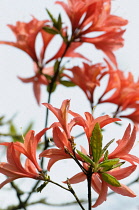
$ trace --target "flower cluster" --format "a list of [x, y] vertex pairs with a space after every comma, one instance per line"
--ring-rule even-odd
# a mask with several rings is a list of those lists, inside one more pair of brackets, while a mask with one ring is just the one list
[[[106, 102], [115, 104], [117, 105], [117, 109], [115, 115], [115, 116], [128, 118], [132, 120], [135, 124], [138, 124], [139, 123], [139, 119], [138, 115], [139, 111], [138, 112], [139, 104], [139, 81], [134, 82], [134, 78], [131, 72], [130, 71], [126, 77], [124, 73], [124, 72], [118, 69], [114, 70], [110, 64], [108, 62], [109, 70], [107, 73], [109, 76], [109, 80], [106, 89], [103, 94], [99, 100], [99, 103], [106, 103]], [[127, 115], [128, 114], [124, 114], [121, 112], [128, 110], [126, 109], [130, 110], [131, 114]], [[114, 90], [113, 94], [108, 97], [107, 94], [111, 92], [113, 90]]]
[[[20, 81], [27, 83], [32, 82], [34, 94], [38, 104], [40, 104], [41, 91], [40, 86], [44, 85], [48, 86], [50, 83], [63, 84], [61, 80], [63, 76], [61, 74], [66, 67], [62, 66], [58, 69], [59, 66], [63, 58], [68, 57], [77, 57], [89, 61], [88, 59], [78, 52], [74, 51], [84, 43], [89, 43], [94, 45], [97, 49], [101, 50], [106, 54], [113, 64], [117, 66], [116, 58], [113, 51], [123, 46], [123, 40], [122, 36], [125, 30], [120, 27], [127, 25], [127, 21], [120, 17], [111, 14], [111, 0], [101, 0], [97, 1], [95, 0], [91, 1], [85, 0], [87, 1], [80, 0], [75, 2], [72, 0], [68, 0], [68, 4], [58, 1], [56, 3], [62, 6], [69, 18], [71, 25], [71, 30], [69, 33], [69, 26], [63, 27], [63, 23], [60, 14], [58, 20], [55, 19], [52, 14], [48, 11], [51, 20], [43, 20], [39, 21], [34, 16], [31, 21], [27, 23], [18, 21], [15, 26], [9, 24], [8, 26], [16, 36], [16, 42], [4, 41], [0, 41], [0, 44], [4, 44], [12, 46], [17, 48], [23, 51], [28, 54], [33, 61], [34, 65], [34, 69], [35, 75], [29, 78], [23, 78], [19, 77]], [[78, 69], [78, 67], [74, 67], [70, 70], [73, 74], [75, 79], [70, 79], [84, 91], [88, 99], [92, 102], [92, 97], [95, 86], [99, 84], [99, 80], [101, 77], [103, 67], [100, 66], [100, 64], [93, 65], [84, 63], [83, 65], [85, 70], [82, 73], [82, 69]], [[54, 55], [50, 59], [45, 58], [46, 53], [49, 45], [58, 34], [62, 40], [60, 48], [56, 50]], [[38, 54], [35, 47], [38, 35], [40, 35], [42, 39], [42, 46]], [[88, 75], [86, 77], [91, 77], [88, 82], [87, 78], [87, 87], [83, 87], [80, 83], [83, 73]], [[52, 61], [58, 63], [58, 65], [50, 64], [48, 68], [47, 65]], [[78, 79], [76, 73], [78, 70]], [[51, 93], [54, 88], [51, 87]], [[97, 33], [101, 33], [98, 35]]]
[[[30, 130], [26, 135], [23, 143], [19, 142], [6, 142], [0, 143], [0, 145], [3, 145], [7, 147], [7, 163], [5, 162], [1, 162], [0, 165], [0, 173], [2, 173], [7, 176], [9, 178], [0, 184], [0, 188], [1, 188], [6, 184], [13, 181], [14, 180], [20, 178], [24, 178], [24, 177], [36, 179], [40, 180], [44, 180], [43, 171], [39, 165], [37, 161], [36, 156], [37, 146], [42, 136], [46, 131], [46, 129], [43, 129], [42, 131], [35, 135], [34, 136], [34, 131]], [[24, 168], [23, 166], [22, 166], [20, 158], [22, 154], [26, 157], [25, 164]]]
[[[129, 153], [134, 144], [136, 136], [136, 129], [134, 128], [131, 134], [131, 126], [129, 125], [124, 133], [123, 138], [117, 141], [118, 146], [109, 155], [108, 148], [112, 141], [106, 144], [106, 146], [102, 147], [103, 138], [101, 128], [113, 122], [119, 121], [119, 118], [111, 118], [108, 114], [94, 119], [92, 115], [88, 112], [85, 112], [85, 118], [69, 109], [70, 104], [70, 100], [64, 100], [59, 110], [48, 103], [43, 104], [57, 117], [58, 121], [53, 123], [49, 128], [46, 128], [34, 136], [34, 131], [29, 131], [26, 136], [23, 143], [19, 142], [10, 143], [6, 142], [0, 144], [1, 145], [7, 146], [7, 163], [5, 162], [0, 163], [0, 172], [9, 177], [8, 179], [0, 184], [0, 188], [6, 184], [16, 179], [25, 177], [42, 180], [46, 181], [46, 176], [37, 162], [36, 155], [37, 146], [41, 138], [47, 130], [52, 129], [52, 137], [56, 147], [57, 148], [47, 149], [40, 153], [39, 158], [43, 157], [50, 158], [47, 168], [49, 171], [54, 163], [60, 160], [69, 158], [74, 160], [80, 167], [82, 171], [71, 178], [67, 181], [71, 184], [82, 182], [90, 176], [91, 178], [91, 186], [99, 196], [93, 207], [96, 207], [105, 201], [107, 196], [108, 187], [117, 193], [126, 196], [133, 197], [137, 196], [129, 188], [118, 181], [128, 176], [135, 171], [136, 167], [135, 163], [139, 163], [139, 158]], [[72, 128], [76, 126], [80, 126], [83, 128], [88, 144], [87, 152], [81, 145], [81, 151], [76, 149], [75, 138], [71, 134]], [[22, 153], [26, 158], [25, 167], [22, 166], [20, 159]], [[123, 169], [121, 160], [128, 161], [131, 165]], [[68, 122], [68, 116], [69, 114], [74, 117]]]
[[[135, 125], [139, 124], [139, 81], [135, 81], [130, 71], [127, 76], [119, 69], [114, 51], [124, 46], [123, 34], [126, 30], [122, 28], [129, 22], [118, 16], [111, 14], [111, 0], [67, 0], [67, 3], [60, 1], [56, 1], [56, 4], [62, 7], [69, 19], [70, 27], [65, 23], [60, 15], [56, 18], [47, 10], [50, 20], [39, 20], [34, 17], [27, 23], [18, 21], [15, 25], [8, 25], [16, 37], [16, 41], [0, 41], [0, 44], [6, 44], [17, 48], [23, 51], [31, 58], [33, 65], [34, 75], [28, 78], [17, 77], [24, 83], [32, 83], [34, 95], [38, 104], [40, 104], [41, 98], [41, 85], [47, 86], [48, 95], [48, 103], [42, 103], [47, 109], [47, 118], [49, 110], [55, 115], [58, 121], [53, 123], [48, 127], [47, 122], [45, 128], [35, 135], [34, 131], [30, 130], [23, 139], [23, 143], [18, 141], [14, 142], [4, 142], [0, 144], [7, 147], [7, 162], [0, 162], [0, 172], [8, 177], [7, 179], [0, 184], [0, 189], [6, 184], [20, 178], [31, 178], [45, 182], [37, 190], [41, 192], [48, 182], [53, 182], [43, 169], [44, 165], [43, 158], [49, 158], [47, 169], [49, 172], [52, 166], [59, 160], [68, 159], [74, 160], [81, 171], [72, 177], [63, 182], [69, 188], [61, 187], [75, 194], [70, 185], [87, 180], [88, 184], [88, 200], [89, 210], [91, 209], [91, 187], [99, 195], [92, 207], [96, 207], [104, 202], [107, 198], [108, 188], [121, 195], [131, 197], [136, 197], [135, 193], [128, 187], [119, 181], [127, 177], [135, 171], [139, 162], [139, 158], [134, 155], [130, 154], [136, 139], [136, 126], [131, 130], [131, 125], [129, 124], [126, 129], [122, 138], [118, 140], [116, 148], [111, 152], [109, 152], [109, 147], [114, 140], [109, 141], [105, 146], [102, 133], [104, 126], [121, 120], [121, 116], [132, 120]], [[64, 100], [60, 108], [53, 107], [50, 103], [51, 95], [59, 84], [69, 87], [73, 87], [76, 85], [84, 92], [90, 104], [92, 109], [94, 108], [95, 94], [96, 87], [101, 87], [101, 82], [106, 74], [108, 78], [106, 88], [101, 96], [99, 96], [97, 105], [107, 103], [118, 105], [113, 117], [105, 115], [94, 118], [91, 113], [85, 112], [83, 118], [81, 115], [70, 110], [70, 100]], [[102, 51], [106, 57], [102, 60], [106, 62], [93, 63], [85, 55], [80, 53], [79, 48], [86, 44], [95, 47], [95, 49]], [[78, 150], [76, 139], [72, 134], [73, 132], [78, 126], [83, 130], [84, 138], [87, 143], [87, 149], [80, 145], [80, 150]], [[57, 35], [61, 39], [57, 48], [52, 50], [54, 55], [47, 57], [47, 50]], [[36, 154], [39, 142], [45, 133], [44, 149], [39, 155], [41, 162], [37, 159]], [[54, 143], [54, 148], [49, 148], [48, 140], [46, 132], [51, 129], [52, 131], [52, 140]], [[71, 58], [79, 58], [79, 65], [68, 64]], [[36, 47], [37, 40], [38, 35], [41, 39], [41, 47], [38, 54]], [[81, 207], [82, 205], [76, 195], [74, 196]], [[25, 164], [22, 164], [22, 157], [25, 157]], [[130, 114], [125, 114], [127, 110], [131, 111]], [[129, 163], [124, 167], [125, 162]]]

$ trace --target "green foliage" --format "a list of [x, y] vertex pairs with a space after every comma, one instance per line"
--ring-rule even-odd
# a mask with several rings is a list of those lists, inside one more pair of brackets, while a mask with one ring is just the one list
[[49, 16], [53, 23], [53, 25], [59, 32], [61, 30], [62, 26], [62, 19], [60, 14], [59, 13], [58, 20], [55, 19], [48, 9], [46, 9], [47, 12]]
[[60, 33], [56, 30], [50, 27], [45, 26], [45, 27], [42, 28], [47, 32], [51, 34], [58, 34]]
[[107, 151], [108, 147], [113, 143], [115, 139], [113, 139], [109, 142], [108, 142], [102, 150], [102, 154], [106, 153], [104, 152]]
[[78, 150], [76, 150], [80, 157], [87, 163], [90, 163], [93, 167], [94, 164], [92, 160], [86, 155]]
[[116, 178], [111, 175], [107, 173], [103, 173], [101, 174], [104, 181], [111, 185], [116, 187], [120, 187], [121, 186], [119, 182]]
[[102, 154], [102, 138], [103, 138], [99, 124], [100, 123], [96, 123], [96, 125], [94, 127], [91, 138], [90, 139], [90, 147], [92, 154], [93, 158], [93, 162], [98, 163], [99, 160]]
[[76, 84], [70, 81], [62, 80], [61, 79], [60, 84], [62, 84], [64, 86], [68, 87], [72, 87], [76, 86]]
[[[10, 123], [9, 131], [10, 132], [9, 135], [9, 137], [10, 135], [13, 141], [13, 142], [20, 141], [18, 142], [23, 142], [23, 138], [21, 134], [20, 136], [19, 134], [16, 127], [15, 126], [13, 122]], [[30, 122], [26, 128], [25, 129], [23, 133], [23, 136], [25, 136], [29, 130], [31, 130], [33, 126], [33, 122]]]
[[103, 171], [107, 171], [113, 169], [113, 167], [119, 163], [119, 158], [114, 158], [116, 159], [112, 159], [104, 160], [101, 164], [100, 162], [99, 167], [103, 167]]

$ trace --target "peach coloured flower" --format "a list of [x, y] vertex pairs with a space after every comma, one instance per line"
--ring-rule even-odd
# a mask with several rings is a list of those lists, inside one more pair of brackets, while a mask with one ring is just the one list
[[135, 126], [130, 136], [131, 128], [130, 124], [125, 131], [124, 135], [123, 135], [122, 139], [118, 140], [117, 143], [118, 145], [115, 150], [111, 153], [110, 153], [108, 157], [111, 159], [114, 158], [119, 158], [127, 161], [131, 163], [132, 164], [134, 164], [134, 162], [139, 163], [139, 158], [133, 155], [129, 154], [130, 150], [133, 148], [135, 142], [136, 136], [136, 130]]
[[76, 66], [70, 69], [67, 69], [67, 70], [72, 72], [73, 76], [72, 77], [65, 73], [63, 73], [63, 76], [65, 76], [70, 79], [70, 80], [83, 90], [87, 97], [90, 102], [93, 103], [94, 99], [93, 98], [93, 94], [96, 87], [96, 86], [100, 86], [100, 81], [106, 73], [105, 69], [106, 68], [99, 63], [94, 65], [88, 65], [87, 63], [83, 63], [83, 68]]
[[117, 62], [114, 54], [113, 51], [117, 50], [122, 47], [124, 46], [124, 38], [123, 40], [122, 36], [125, 31], [126, 30], [119, 30], [121, 31], [117, 30], [119, 31], [114, 31], [106, 32], [106, 33], [101, 35], [97, 37], [89, 38], [91, 37], [85, 37], [81, 38], [82, 43], [83, 42], [86, 42], [94, 44], [96, 48], [103, 51], [107, 56], [115, 65], [116, 66], [117, 66]]
[[[74, 155], [73, 154], [72, 142], [72, 138], [68, 139], [66, 134], [63, 130], [63, 133], [58, 126], [56, 127], [55, 128], [54, 124], [52, 125], [53, 129], [53, 140], [55, 144], [57, 147], [58, 148], [47, 149], [42, 152], [39, 156], [41, 159], [41, 157], [45, 157], [50, 158], [49, 162], [48, 163], [47, 170], [51, 170], [50, 169], [54, 163], [60, 160], [64, 159], [71, 158], [70, 154]], [[69, 152], [66, 152], [67, 151]]]
[[65, 132], [68, 138], [70, 138], [70, 132], [68, 124], [68, 115], [70, 103], [70, 100], [66, 99], [68, 100], [65, 100], [63, 101], [61, 106], [60, 109], [56, 108], [51, 105], [47, 103], [43, 103], [43, 105], [49, 109], [57, 118], [58, 119], [61, 126]]
[[[107, 102], [112, 103], [117, 105], [117, 110], [116, 115], [122, 117], [126, 117], [132, 120], [133, 118], [133, 122], [137, 123], [139, 121], [135, 119], [137, 116], [138, 111], [139, 93], [139, 81], [135, 82], [133, 76], [131, 72], [130, 71], [126, 77], [124, 73], [120, 69], [114, 70], [110, 64], [108, 62], [109, 70], [109, 80], [106, 89], [101, 97], [99, 101], [99, 103], [103, 103]], [[126, 114], [122, 114], [122, 111], [128, 110], [127, 109], [131, 110], [131, 114], [127, 115]], [[108, 93], [113, 90], [114, 90], [113, 94], [109, 97], [107, 97], [107, 93]], [[133, 117], [132, 119], [132, 115], [133, 113]]]
[[[50, 169], [55, 162], [62, 159], [72, 158], [75, 154], [74, 148], [75, 149], [74, 137], [71, 136], [71, 131], [74, 126], [82, 126], [84, 130], [87, 137], [88, 141], [89, 142], [94, 127], [97, 122], [100, 123], [101, 128], [108, 124], [120, 120], [116, 118], [111, 118], [107, 115], [94, 119], [92, 115], [88, 112], [85, 113], [86, 119], [85, 119], [81, 116], [80, 115], [69, 110], [70, 102], [69, 100], [64, 100], [61, 105], [60, 109], [56, 108], [49, 104], [45, 103], [42, 105], [44, 105], [51, 111], [52, 111], [57, 118], [59, 122], [56, 122], [51, 125], [48, 129], [52, 128], [53, 130], [53, 139], [55, 144], [58, 148], [45, 150], [41, 153], [39, 157], [45, 157], [50, 158], [47, 169], [50, 170]], [[68, 116], [70, 113], [73, 117], [70, 121], [69, 123], [68, 120]], [[75, 157], [81, 160], [80, 156], [77, 153]], [[63, 129], [63, 131], [60, 130]]]
[[[19, 77], [24, 83], [33, 82], [33, 86], [34, 94], [38, 104], [40, 103], [40, 97], [41, 91], [40, 86], [43, 84], [47, 86], [51, 81], [51, 78], [47, 80], [47, 76], [52, 76], [53, 78], [54, 73], [52, 67], [47, 68], [45, 67], [48, 63], [57, 59], [62, 56], [67, 57], [77, 57], [88, 60], [84, 56], [79, 53], [74, 51], [83, 43], [78, 42], [76, 43], [71, 43], [67, 50], [67, 44], [62, 40], [62, 43], [58, 50], [57, 47], [54, 52], [55, 52], [54, 56], [48, 59], [47, 56], [45, 59], [45, 54], [47, 51], [48, 47], [55, 35], [47, 32], [42, 29], [45, 25], [46, 26], [52, 27], [50, 23], [50, 21], [46, 20], [40, 21], [33, 17], [31, 21], [27, 23], [18, 21], [15, 26], [11, 25], [8, 25], [16, 37], [16, 41], [15, 42], [5, 41], [0, 41], [0, 44], [6, 44], [17, 48], [25, 52], [30, 56], [34, 63], [34, 67], [35, 75], [32, 77], [26, 79]], [[40, 35], [42, 39], [42, 46], [40, 50], [39, 48], [39, 54], [37, 53], [36, 48], [36, 43], [38, 35]], [[65, 34], [65, 29], [62, 29], [62, 33]]]
[[88, 142], [90, 142], [90, 138], [92, 134], [92, 132], [96, 123], [99, 123], [100, 127], [101, 128], [102, 128], [108, 124], [109, 124], [116, 121], [120, 121], [120, 119], [116, 118], [112, 118], [108, 115], [106, 115], [95, 118], [88, 112], [83, 113], [85, 114], [85, 119], [80, 115], [79, 114], [74, 112], [70, 110], [69, 112], [73, 117], [74, 115], [74, 123], [77, 125], [82, 126], [88, 139]]
[[[112, 61], [115, 65], [117, 65], [115, 57], [113, 53], [113, 51], [123, 46], [123, 40], [122, 35], [125, 31], [121, 29], [121, 26], [127, 25], [127, 21], [122, 18], [114, 15], [109, 14], [111, 13], [111, 0], [95, 0], [91, 1], [87, 0], [77, 0], [79, 1], [68, 0], [67, 4], [63, 2], [59, 1], [55, 2], [61, 5], [64, 9], [70, 20], [72, 28], [72, 38], [76, 41], [87, 42], [91, 43], [95, 45], [97, 49], [101, 49]], [[94, 36], [91, 34], [94, 38], [91, 38], [90, 35], [91, 32], [103, 32], [98, 36], [94, 33]]]
[[[42, 136], [43, 136], [47, 129], [43, 129], [43, 130], [38, 133], [39, 134], [34, 135], [35, 132], [32, 130], [29, 131], [24, 138], [24, 142], [23, 143], [19, 142], [15, 142], [13, 143], [14, 149], [15, 150], [16, 150], [20, 153], [24, 154], [32, 163], [35, 166], [37, 170], [41, 172], [42, 170], [37, 161], [36, 157], [36, 153], [38, 144], [40, 141]], [[12, 144], [8, 142], [2, 142], [4, 143], [0, 143], [0, 145], [4, 145], [8, 147], [8, 146]]]
[[[23, 167], [21, 163], [20, 158], [21, 152], [18, 151], [15, 145], [15, 143], [9, 143], [7, 146], [7, 162], [1, 162], [0, 165], [0, 173], [1, 173], [7, 176], [8, 178], [0, 184], [0, 188], [1, 188], [6, 184], [20, 178], [31, 178], [35, 179], [44, 180], [43, 176], [41, 176], [40, 171], [40, 167], [38, 172], [37, 170], [38, 170], [38, 166], [36, 169], [36, 166], [34, 164], [34, 160], [32, 163], [31, 159], [27, 158], [26, 159], [25, 166]], [[31, 151], [31, 148], [30, 149]]]
[[42, 28], [45, 24], [48, 21], [46, 20], [40, 21], [33, 17], [33, 19], [29, 22], [27, 23], [18, 21], [17, 23], [16, 21], [16, 26], [10, 25], [7, 26], [12, 30], [16, 37], [16, 42], [4, 41], [0, 41], [0, 44], [5, 44], [13, 46], [18, 48], [25, 52], [31, 57], [33, 61], [37, 63], [38, 61], [38, 59], [36, 53], [35, 46], [36, 38], [38, 34], [42, 29]]
[[[98, 195], [98, 197], [95, 203], [92, 207], [94, 208], [101, 204], [105, 201], [107, 200], [107, 196], [108, 188], [109, 188], [113, 191], [124, 196], [132, 197], [136, 197], [135, 193], [129, 188], [125, 185], [120, 183], [120, 185], [119, 187], [113, 186], [107, 183], [103, 178], [101, 174], [102, 173], [96, 172], [92, 174], [92, 178], [91, 185], [94, 190]], [[119, 180], [123, 179], [127, 177], [136, 170], [136, 165], [133, 165], [125, 168], [117, 168], [107, 172], [107, 174], [109, 174], [116, 178], [118, 180]], [[71, 184], [75, 184], [83, 181], [86, 180], [86, 175], [82, 172], [80, 172], [69, 179], [69, 183]], [[65, 181], [64, 183], [66, 183]]]
[[[71, 178], [69, 179], [69, 183], [72, 184], [78, 183], [83, 181], [87, 178], [88, 174], [92, 173], [92, 178], [91, 185], [98, 195], [99, 195], [95, 203], [92, 207], [96, 207], [105, 201], [107, 196], [108, 187], [112, 190], [117, 193], [125, 196], [134, 197], [136, 196], [133, 191], [132, 191], [126, 186], [122, 184], [118, 183], [118, 185], [117, 185], [116, 181], [123, 179], [127, 177], [132, 173], [134, 172], [137, 166], [133, 162], [139, 163], [139, 158], [133, 155], [129, 154], [130, 151], [133, 147], [135, 141], [136, 135], [136, 131], [135, 126], [130, 136], [131, 128], [129, 124], [124, 134], [122, 139], [117, 141], [118, 145], [114, 150], [114, 151], [109, 154], [107, 154], [107, 158], [102, 151], [103, 151], [102, 146], [99, 139], [98, 139], [99, 143], [99, 147], [98, 149], [98, 145], [89, 143], [89, 156], [86, 151], [82, 146], [81, 149], [82, 150], [81, 155], [78, 151], [78, 153], [82, 159], [83, 163], [83, 167], [85, 171], [79, 173], [75, 175]], [[124, 160], [129, 162], [133, 165], [125, 168], [121, 168], [121, 165], [117, 165], [117, 164], [121, 164], [119, 160]], [[92, 149], [92, 145], [96, 147]], [[98, 138], [99, 138], [100, 135], [98, 133]], [[112, 164], [112, 168], [110, 164], [110, 162]], [[114, 163], [115, 159], [117, 161]], [[109, 179], [107, 176], [109, 176], [110, 175]], [[98, 154], [100, 154], [99, 156], [98, 158]], [[66, 182], [63, 183], [67, 183], [67, 180]], [[92, 172], [90, 170], [91, 168]], [[109, 180], [112, 179], [112, 181]], [[107, 177], [106, 179], [104, 178]]]
[[42, 69], [42, 73], [40, 73], [40, 71], [36, 65], [37, 64], [34, 64], [34, 68], [35, 74], [33, 77], [25, 78], [19, 77], [18, 75], [18, 77], [22, 82], [27, 83], [33, 83], [33, 89], [34, 95], [37, 101], [38, 105], [40, 104], [41, 94], [41, 85], [46, 85], [46, 86], [50, 83], [50, 79], [47, 79], [45, 75], [52, 76], [53, 76], [54, 73], [53, 68], [54, 67], [50, 67], [44, 68]]

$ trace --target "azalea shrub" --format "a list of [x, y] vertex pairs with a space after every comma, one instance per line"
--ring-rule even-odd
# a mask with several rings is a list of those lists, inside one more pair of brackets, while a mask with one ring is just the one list
[[[17, 137], [15, 127], [10, 119], [10, 131], [11, 141], [6, 141], [0, 142], [0, 147], [5, 146], [7, 161], [0, 163], [0, 173], [8, 177], [0, 183], [0, 188], [4, 188], [9, 182], [17, 194], [18, 204], [8, 207], [8, 209], [23, 209], [27, 210], [28, 206], [40, 203], [47, 206], [50, 205], [44, 198], [31, 204], [30, 199], [34, 193], [40, 192], [44, 196], [43, 192], [46, 187], [50, 183], [72, 194], [75, 200], [71, 205], [76, 203], [80, 209], [85, 210], [84, 204], [74, 189], [74, 184], [86, 181], [86, 186], [88, 209], [89, 210], [103, 204], [109, 194], [109, 189], [115, 193], [133, 198], [136, 197], [136, 193], [131, 190], [129, 186], [123, 184], [121, 180], [133, 175], [131, 174], [137, 169], [139, 162], [139, 157], [135, 156], [131, 151], [135, 144], [139, 121], [139, 82], [135, 80], [133, 75], [130, 71], [127, 75], [119, 69], [116, 57], [114, 51], [124, 46], [124, 42], [123, 35], [128, 21], [121, 17], [112, 14], [111, 9], [112, 0], [68, 0], [67, 2], [61, 1], [54, 2], [63, 9], [69, 21], [70, 25], [64, 21], [64, 17], [60, 14], [56, 17], [52, 12], [46, 9], [49, 19], [43, 20], [39, 20], [33, 16], [29, 22], [22, 22], [18, 21], [13, 25], [7, 25], [14, 34], [16, 39], [15, 41], [0, 41], [0, 44], [8, 45], [19, 49], [24, 52], [31, 58], [33, 65], [33, 75], [28, 78], [17, 77], [22, 83], [32, 83], [34, 96], [38, 105], [46, 107], [46, 116], [44, 128], [36, 134], [34, 130], [31, 130], [31, 123], [23, 134]], [[56, 107], [51, 102], [52, 95], [60, 84], [64, 88], [73, 88], [77, 87], [84, 92], [87, 101], [90, 105], [90, 110], [85, 112], [83, 116], [69, 107], [72, 100], [68, 99], [68, 89], [67, 90], [67, 98], [61, 102], [61, 107]], [[51, 178], [51, 168], [60, 161], [64, 161], [66, 159], [72, 161], [77, 167], [79, 172], [75, 173], [72, 177], [66, 177], [61, 183], [57, 182]], [[102, 59], [99, 63], [95, 63], [92, 54], [92, 60], [79, 50], [90, 44], [96, 51], [101, 50]], [[21, 191], [20, 186], [16, 185], [16, 179], [27, 178], [34, 179], [34, 184], [33, 188], [29, 189], [28, 193]], [[106, 113], [104, 108], [104, 114], [95, 117], [95, 111], [101, 107], [101, 111], [105, 103], [114, 105], [115, 110], [110, 113]], [[59, 48], [52, 49], [55, 53], [48, 59], [46, 54], [52, 43], [55, 38], [61, 39]], [[120, 127], [121, 131], [120, 139], [115, 140], [114, 131], [111, 130], [111, 125]], [[41, 87], [46, 85], [48, 100], [41, 99]], [[52, 124], [48, 124], [49, 116], [49, 112], [52, 112], [56, 119]], [[36, 45], [38, 34], [41, 38], [40, 49], [36, 49]], [[121, 126], [123, 122], [123, 118], [130, 120], [125, 129]], [[106, 139], [104, 132], [113, 133], [113, 139]], [[92, 190], [97, 194], [96, 199], [92, 201]], [[74, 65], [72, 60], [77, 58], [79, 65]], [[82, 131], [77, 135], [74, 134], [76, 130]], [[81, 99], [80, 103], [82, 106], [85, 102]], [[63, 166], [59, 169], [64, 174]], [[25, 199], [23, 195], [28, 194]], [[2, 123], [3, 117], [0, 120]]]

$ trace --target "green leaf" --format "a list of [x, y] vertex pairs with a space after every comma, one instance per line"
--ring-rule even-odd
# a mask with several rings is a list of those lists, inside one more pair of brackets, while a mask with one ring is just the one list
[[102, 154], [104, 154], [104, 153], [108, 148], [114, 141], [116, 139], [113, 139], [109, 142], [108, 142], [102, 150]]
[[62, 23], [61, 14], [59, 14], [57, 24], [57, 29], [60, 31], [62, 27]]
[[1, 125], [5, 124], [3, 122], [3, 118], [4, 120], [5, 116], [1, 116], [0, 119], [0, 125]]
[[119, 162], [119, 158], [114, 158], [116, 159], [110, 159], [106, 160], [99, 164], [99, 167], [103, 167], [103, 171], [108, 171], [112, 169], [113, 169], [114, 165], [118, 164]]
[[103, 173], [101, 174], [104, 181], [111, 185], [116, 187], [120, 187], [121, 186], [119, 182], [116, 178], [111, 175], [107, 173]]
[[99, 164], [100, 167], [105, 167], [112, 166], [118, 163], [119, 162], [119, 158], [114, 158], [116, 159], [110, 159], [106, 160]]
[[108, 160], [108, 157], [109, 153], [107, 149], [104, 155], [104, 160]]
[[125, 163], [126, 162], [121, 162], [117, 164], [116, 164], [111, 168], [113, 169], [119, 167]]
[[92, 135], [90, 139], [90, 147], [92, 152], [93, 160], [95, 163], [99, 163], [98, 162], [102, 154], [102, 138], [103, 138], [99, 124], [100, 123], [96, 123], [96, 124], [93, 130]]
[[86, 162], [91, 164], [93, 167], [94, 164], [92, 160], [86, 155], [78, 150], [77, 151], [77, 152], [82, 159]]
[[55, 19], [48, 9], [46, 9], [47, 12], [49, 16], [53, 23], [53, 24], [57, 23], [56, 19]]
[[51, 34], [58, 34], [60, 33], [56, 30], [52, 28], [48, 27], [47, 28], [46, 26], [42, 28], [47, 32]]
[[41, 193], [41, 192], [46, 186], [49, 182], [45, 181], [47, 182], [44, 182], [43, 184], [38, 187], [36, 191]]
[[[16, 135], [17, 133], [17, 132], [16, 128], [12, 122], [10, 125], [10, 132], [12, 135]], [[20, 139], [12, 136], [12, 138], [13, 142], [20, 141]]]
[[76, 86], [76, 84], [70, 81], [62, 80], [59, 82], [64, 86], [68, 87], [72, 87]]
[[11, 134], [16, 134], [17, 132], [16, 128], [12, 122], [10, 125], [10, 130]]

